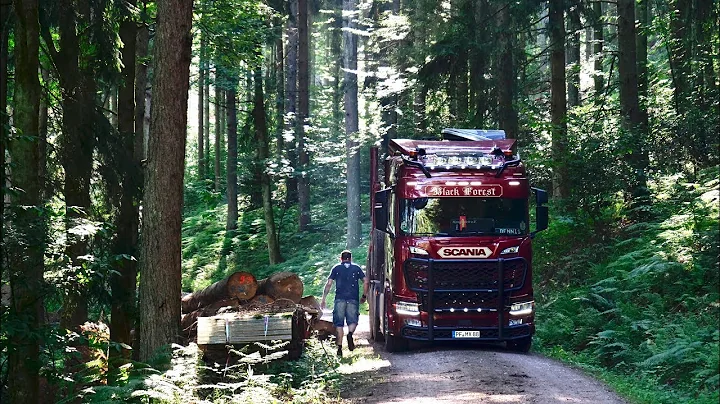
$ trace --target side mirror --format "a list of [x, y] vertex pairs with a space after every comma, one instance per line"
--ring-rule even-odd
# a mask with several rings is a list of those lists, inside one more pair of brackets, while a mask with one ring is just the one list
[[388, 208], [388, 199], [390, 189], [387, 189], [375, 192], [375, 196], [374, 200], [375, 206], [373, 207], [374, 211], [375, 225], [375, 229], [382, 231], [387, 233], [387, 228], [389, 219]]
[[544, 204], [548, 202], [548, 195], [546, 191], [538, 188], [531, 188], [535, 193], [536, 203], [537, 207]]
[[548, 195], [546, 191], [541, 189], [535, 188], [531, 188], [535, 192], [536, 206], [536, 227], [535, 231], [531, 234], [533, 237], [536, 233], [548, 228], [549, 218], [549, 210], [547, 206], [543, 205], [548, 202]]
[[536, 206], [536, 228], [535, 232], [539, 232], [548, 228], [549, 217], [548, 208], [547, 206]]

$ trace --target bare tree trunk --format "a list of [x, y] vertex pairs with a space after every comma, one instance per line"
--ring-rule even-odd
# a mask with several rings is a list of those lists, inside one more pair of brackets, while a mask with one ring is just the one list
[[[90, 182], [92, 173], [94, 142], [95, 138], [94, 123], [96, 111], [94, 73], [87, 68], [89, 61], [81, 59], [80, 44], [76, 31], [78, 24], [89, 24], [92, 19], [89, 2], [81, 1], [76, 4], [70, 0], [63, 0], [60, 7], [61, 12], [59, 20], [60, 42], [61, 47], [59, 72], [63, 95], [63, 166], [65, 174], [64, 190], [66, 210], [66, 231], [67, 237], [66, 254], [70, 259], [74, 271], [81, 272], [88, 249], [88, 240], [82, 235], [76, 235], [71, 229], [87, 220], [91, 208], [90, 193]], [[87, 294], [78, 286], [71, 286], [67, 292], [61, 324], [63, 328], [76, 330], [88, 319]]]
[[[646, 173], [648, 160], [645, 144], [645, 131], [643, 113], [640, 108], [638, 88], [636, 45], [635, 10], [635, 0], [618, 0], [617, 6], [618, 16], [618, 70], [620, 82], [620, 100], [622, 119], [622, 123], [628, 139], [629, 152], [625, 152], [632, 171], [629, 176], [630, 186], [631, 202], [634, 208], [639, 208], [650, 204]], [[634, 209], [636, 217], [644, 217], [643, 209]]]
[[[49, 185], [47, 168], [48, 166], [47, 157], [48, 131], [48, 110], [50, 107], [49, 93], [43, 91], [44, 93], [41, 97], [41, 101], [39, 113], [39, 164], [39, 174], [42, 185], [41, 197], [44, 201], [47, 199], [51, 192], [48, 186]], [[44, 86], [49, 84], [50, 78], [50, 71], [41, 64], [40, 68]]]
[[220, 165], [221, 157], [221, 142], [222, 122], [221, 115], [222, 91], [220, 87], [220, 77], [219, 70], [216, 69], [215, 78], [215, 103], [214, 107], [215, 125], [214, 152], [214, 191], [219, 193], [220, 187], [220, 181], [221, 169]]
[[205, 74], [204, 63], [206, 48], [205, 38], [201, 31], [201, 37], [199, 63], [199, 76], [197, 84], [198, 92], [198, 120], [197, 143], [198, 177], [199, 180], [203, 180], [206, 174], [205, 169], [204, 128], [205, 120], [204, 113], [205, 95], [204, 90]]
[[[9, 122], [7, 110], [8, 90], [8, 61], [9, 53], [8, 48], [12, 14], [12, 2], [0, 4], [0, 44], [0, 187], [7, 187], [5, 170], [6, 164], [6, 143], [9, 139]], [[0, 230], [0, 240], [5, 240], [5, 206], [7, 197], [4, 192], [0, 201]], [[0, 279], [6, 279], [3, 275], [4, 270], [7, 266], [4, 242], [0, 242]]]
[[604, 31], [602, 17], [602, 2], [598, 0], [593, 2], [594, 34], [593, 40], [594, 44], [593, 52], [594, 58], [594, 89], [598, 102], [604, 87], [604, 80], [602, 75], [603, 69], [603, 59]]
[[204, 72], [204, 82], [203, 80], [204, 90], [203, 92], [204, 96], [204, 142], [204, 160], [205, 176], [201, 179], [206, 179], [210, 177], [210, 165], [211, 163], [210, 156], [210, 90], [209, 86], [210, 82], [209, 55], [208, 57], [209, 52], [207, 43], [207, 39], [204, 38], [206, 43], [205, 50], [205, 59], [203, 64]]
[[497, 22], [500, 30], [499, 46], [500, 48], [500, 55], [497, 59], [497, 71], [498, 111], [500, 128], [505, 130], [507, 137], [513, 139], [517, 137], [518, 131], [518, 118], [517, 113], [513, 105], [513, 101], [515, 89], [516, 71], [514, 57], [514, 34], [511, 30], [507, 29], [511, 24], [510, 6], [505, 6], [500, 9]]
[[648, 49], [648, 40], [647, 33], [649, 29], [649, 0], [638, 0], [637, 5], [637, 12], [638, 28], [636, 44], [638, 77], [638, 93], [643, 125], [646, 129], [649, 124], [649, 119], [647, 111], [648, 81], [648, 68], [647, 70], [648, 57], [647, 53]]
[[554, 168], [553, 173], [553, 197], [560, 199], [567, 197], [569, 193], [566, 161], [567, 147], [566, 98], [565, 57], [564, 47], [565, 41], [565, 33], [563, 15], [563, 0], [551, 0], [549, 4], [549, 22], [548, 26], [550, 43], [551, 95], [551, 104], [550, 108], [552, 131], [552, 152]]
[[281, 31], [275, 43], [276, 59], [273, 66], [274, 70], [275, 90], [277, 94], [276, 98], [275, 107], [276, 126], [275, 130], [276, 150], [276, 157], [279, 162], [284, 158], [285, 147], [285, 143], [283, 135], [284, 125], [283, 118], [284, 120], [285, 85], [284, 80], [285, 76], [284, 67], [284, 44]]
[[486, 39], [487, 34], [486, 21], [489, 7], [486, 0], [475, 0], [474, 9], [475, 34], [473, 39], [475, 44], [470, 56], [470, 84], [472, 95], [472, 108], [473, 112], [472, 123], [474, 127], [483, 128], [486, 124], [485, 119], [487, 108], [487, 84], [485, 78], [487, 71], [487, 63], [488, 57], [487, 53], [482, 45]]
[[345, 125], [347, 169], [347, 248], [356, 248], [361, 242], [360, 204], [360, 163], [359, 144], [355, 141], [359, 132], [357, 67], [357, 38], [353, 31], [357, 27], [353, 19], [357, 18], [355, 0], [343, 0], [343, 40], [344, 44], [343, 61], [345, 70], [343, 86], [344, 90]]
[[272, 266], [282, 261], [278, 239], [276, 231], [272, 201], [272, 191], [271, 178], [267, 171], [267, 162], [269, 158], [269, 146], [267, 125], [263, 91], [262, 73], [261, 69], [256, 69], [255, 74], [254, 93], [252, 117], [253, 117], [255, 132], [255, 139], [257, 150], [257, 159], [256, 163], [260, 172], [262, 198], [269, 258], [269, 262]]
[[[142, 24], [138, 27], [136, 41], [136, 51], [137, 57], [135, 93], [135, 101], [136, 105], [135, 114], [135, 155], [137, 160], [141, 161], [146, 158], [146, 151], [144, 139], [145, 135], [145, 120], [146, 98], [148, 75], [148, 62], [144, 60], [148, 56], [149, 38], [149, 30], [147, 24]], [[146, 17], [147, 0], [140, 0], [143, 2], [141, 16]], [[142, 177], [142, 172], [140, 170], [138, 182], [141, 189], [143, 182]], [[139, 193], [142, 194], [140, 189]]]
[[22, 136], [13, 139], [9, 146], [11, 160], [16, 163], [12, 168], [11, 177], [13, 186], [23, 191], [12, 194], [12, 218], [7, 225], [3, 217], [3, 226], [11, 226], [12, 237], [8, 239], [8, 250], [13, 252], [9, 258], [11, 296], [10, 317], [22, 321], [24, 328], [8, 334], [8, 371], [10, 375], [8, 385], [8, 400], [13, 403], [37, 403], [39, 396], [39, 370], [41, 366], [39, 355], [39, 332], [42, 316], [43, 265], [45, 223], [38, 209], [22, 209], [28, 206], [42, 208], [41, 194], [42, 186], [38, 172], [38, 123], [41, 89], [38, 77], [39, 53], [38, 0], [14, 0], [16, 20], [14, 35], [14, 53], [16, 64], [14, 98], [14, 125]]
[[581, 28], [579, 5], [579, 1], [575, 1], [570, 6], [568, 13], [568, 26], [567, 63], [569, 70], [569, 76], [567, 84], [567, 98], [568, 108], [572, 108], [580, 105], [580, 36]]
[[286, 205], [297, 202], [298, 201], [297, 192], [298, 188], [297, 177], [299, 172], [297, 163], [296, 144], [298, 135], [297, 128], [297, 109], [298, 37], [297, 19], [298, 9], [298, 0], [289, 0], [289, 11], [287, 27], [287, 43], [285, 61], [286, 76], [285, 87], [285, 117], [285, 131], [295, 134], [287, 143], [287, 156], [291, 166], [294, 170], [292, 174], [286, 181]]
[[342, 99], [341, 80], [341, 70], [343, 66], [342, 45], [343, 34], [342, 30], [344, 22], [342, 14], [343, 10], [343, 0], [335, 0], [334, 4], [333, 23], [332, 28], [328, 30], [330, 37], [331, 70], [331, 74], [333, 78], [332, 113], [332, 128], [331, 132], [333, 136], [340, 136], [343, 117], [341, 110]]
[[237, 228], [238, 212], [237, 198], [238, 194], [237, 185], [237, 116], [236, 101], [237, 77], [227, 77], [228, 84], [226, 105], [227, 113], [227, 161], [226, 165], [227, 179], [227, 190], [228, 208], [226, 230], [233, 230]]
[[298, 168], [301, 173], [297, 176], [298, 188], [299, 221], [298, 226], [298, 231], [305, 231], [311, 221], [310, 210], [310, 189], [309, 156], [305, 144], [306, 140], [305, 125], [309, 125], [309, 33], [307, 0], [298, 0], [298, 96], [297, 119], [297, 140]]
[[[114, 256], [131, 257], [117, 260], [114, 265], [116, 273], [111, 278], [112, 297], [110, 335], [112, 341], [132, 345], [132, 340], [130, 334], [137, 312], [135, 305], [136, 295], [137, 261], [137, 248], [139, 225], [138, 206], [140, 202], [139, 185], [139, 160], [136, 154], [135, 105], [136, 43], [137, 30], [135, 22], [128, 16], [120, 25], [120, 38], [124, 45], [122, 49], [122, 79], [118, 92], [118, 130], [121, 138], [123, 159], [121, 178], [122, 182], [122, 192], [118, 215], [115, 224], [117, 231], [113, 244], [113, 252]], [[130, 6], [135, 6], [135, 0], [128, 0]], [[130, 351], [123, 351], [123, 356], [129, 356]], [[113, 354], [118, 352], [111, 349]]]
[[191, 48], [192, 0], [157, 0], [157, 14], [165, 17], [158, 20], [154, 45], [155, 55], [154, 60], [156, 72], [165, 72], [154, 76], [149, 152], [145, 185], [143, 213], [143, 235], [141, 247], [140, 316], [140, 359], [145, 362], [162, 346], [176, 341], [179, 337], [181, 278], [181, 235], [184, 167], [189, 83], [189, 68], [191, 60]]

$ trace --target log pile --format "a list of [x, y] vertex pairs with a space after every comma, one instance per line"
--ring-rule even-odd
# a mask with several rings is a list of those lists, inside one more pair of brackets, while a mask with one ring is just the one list
[[306, 313], [310, 325], [319, 324], [319, 318], [322, 312], [317, 299], [313, 296], [303, 297], [304, 285], [298, 275], [290, 272], [281, 272], [275, 273], [265, 279], [257, 280], [253, 274], [246, 272], [237, 272], [199, 291], [184, 295], [181, 299], [182, 314], [181, 327], [185, 338], [189, 341], [197, 341], [198, 318], [209, 317], [225, 313], [235, 313], [251, 315], [292, 311], [299, 309]]

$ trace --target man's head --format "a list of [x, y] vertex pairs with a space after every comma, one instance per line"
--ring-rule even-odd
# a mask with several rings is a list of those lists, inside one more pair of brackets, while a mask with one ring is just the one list
[[340, 256], [340, 257], [341, 262], [351, 262], [352, 258], [352, 254], [351, 251], [347, 250], [343, 250]]

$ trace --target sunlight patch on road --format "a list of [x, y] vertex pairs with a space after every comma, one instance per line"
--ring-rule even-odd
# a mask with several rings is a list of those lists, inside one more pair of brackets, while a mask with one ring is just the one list
[[353, 363], [343, 364], [339, 367], [338, 371], [342, 374], [351, 374], [363, 372], [377, 371], [379, 369], [388, 367], [391, 365], [389, 361], [380, 358], [376, 358], [366, 357], [362, 356], [357, 358]]

